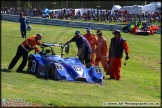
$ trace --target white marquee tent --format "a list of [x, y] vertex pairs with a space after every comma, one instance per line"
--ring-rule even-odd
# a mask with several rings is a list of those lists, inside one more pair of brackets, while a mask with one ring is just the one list
[[111, 11], [114, 12], [116, 10], [118, 10], [122, 7], [118, 5], [115, 5], [113, 6]]

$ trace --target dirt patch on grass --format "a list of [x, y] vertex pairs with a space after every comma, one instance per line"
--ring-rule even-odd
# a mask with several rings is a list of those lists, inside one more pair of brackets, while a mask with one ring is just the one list
[[[160, 72], [160, 68], [157, 66], [146, 66], [149, 68], [156, 71]], [[157, 65], [158, 65], [158, 64], [157, 63]]]
[[143, 65], [152, 70], [154, 70], [160, 72], [160, 66], [159, 66], [161, 63], [161, 61], [159, 60], [154, 61], [150, 59], [152, 58], [148, 57], [136, 56], [135, 59], [143, 63]]

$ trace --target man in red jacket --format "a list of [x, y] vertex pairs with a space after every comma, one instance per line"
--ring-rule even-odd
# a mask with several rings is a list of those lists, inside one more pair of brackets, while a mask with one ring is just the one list
[[120, 72], [122, 61], [123, 54], [123, 50], [125, 50], [126, 56], [125, 60], [128, 60], [129, 58], [128, 53], [129, 55], [129, 50], [128, 45], [125, 39], [121, 37], [120, 31], [118, 30], [116, 30], [113, 32], [114, 36], [115, 37], [111, 38], [111, 39], [109, 51], [109, 61], [108, 61], [110, 68], [109, 66], [110, 72], [110, 78], [108, 79], [113, 79], [120, 80], [121, 76], [120, 77]]

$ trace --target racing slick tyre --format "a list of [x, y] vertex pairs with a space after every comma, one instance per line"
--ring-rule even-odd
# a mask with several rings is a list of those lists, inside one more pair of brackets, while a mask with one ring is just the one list
[[32, 62], [32, 57], [29, 56], [28, 61], [28, 66], [27, 71], [31, 73], [32, 74], [36, 74], [37, 76], [36, 68], [37, 70], [37, 66], [36, 61], [33, 60]]
[[56, 73], [56, 69], [54, 65], [55, 64], [51, 64], [48, 71], [48, 79], [56, 80], [55, 77]]
[[126, 27], [124, 27], [123, 30], [124, 33], [128, 33], [129, 31], [130, 30]]

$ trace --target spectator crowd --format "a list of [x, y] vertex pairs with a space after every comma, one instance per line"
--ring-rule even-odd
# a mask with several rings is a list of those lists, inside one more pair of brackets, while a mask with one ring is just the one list
[[117, 10], [111, 13], [111, 10], [107, 10], [97, 9], [97, 11], [93, 10], [86, 10], [86, 8], [82, 14], [80, 11], [75, 12], [75, 9], [62, 9], [59, 11], [54, 11], [50, 12], [47, 16], [44, 16], [45, 13], [42, 13], [41, 8], [23, 8], [17, 7], [19, 8], [14, 8], [10, 7], [10, 8], [1, 6], [1, 14], [8, 14], [15, 15], [19, 15], [20, 12], [23, 12], [25, 16], [38, 17], [46, 18], [46, 17], [50, 18], [63, 19], [73, 19], [89, 21], [91, 20], [105, 22], [125, 22], [142, 21], [146, 21], [150, 23], [157, 22], [161, 23], [161, 12], [150, 12], [150, 11], [143, 13], [133, 14], [129, 14], [129, 12], [127, 11], [121, 12], [123, 11]]

